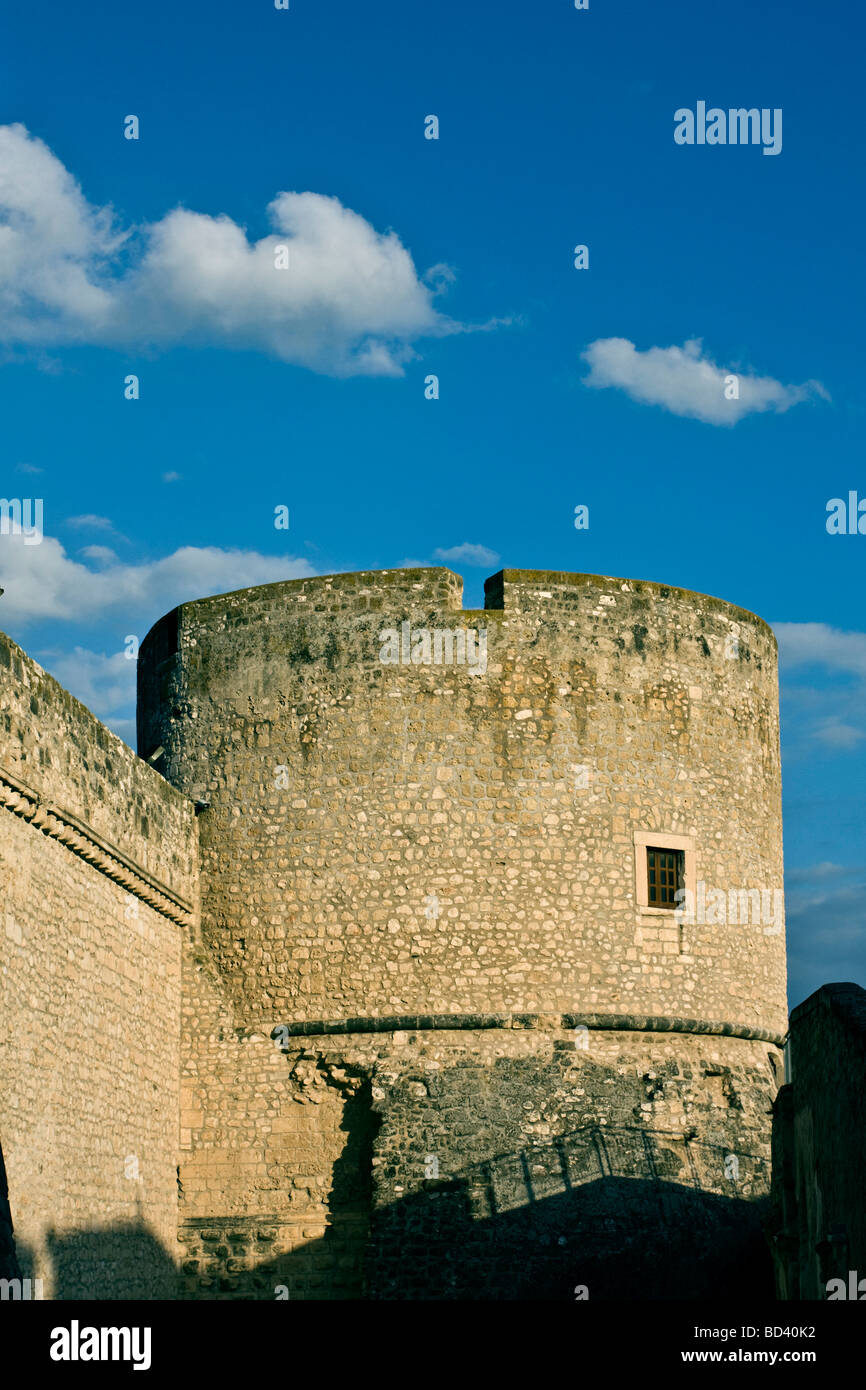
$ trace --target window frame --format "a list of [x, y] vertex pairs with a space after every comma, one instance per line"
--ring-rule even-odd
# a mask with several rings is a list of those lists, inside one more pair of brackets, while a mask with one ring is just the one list
[[640, 830], [634, 832], [635, 882], [635, 892], [637, 911], [642, 914], [670, 917], [684, 904], [665, 906], [652, 905], [649, 900], [648, 865], [647, 850], [652, 849], [666, 851], [681, 852], [683, 856], [683, 871], [681, 887], [694, 894], [696, 889], [696, 857], [694, 836], [654, 830]]

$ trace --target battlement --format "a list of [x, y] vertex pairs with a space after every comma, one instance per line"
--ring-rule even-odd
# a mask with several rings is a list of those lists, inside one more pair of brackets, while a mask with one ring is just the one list
[[189, 801], [4, 634], [0, 632], [0, 781], [10, 805], [14, 797], [17, 814], [39, 819], [38, 808], [88, 837], [92, 852], [107, 856], [180, 902], [188, 916], [196, 893], [196, 830], [194, 810]]
[[666, 604], [692, 609], [696, 615], [757, 629], [775, 646], [775, 637], [768, 623], [750, 611], [713, 596], [658, 582], [571, 572], [503, 569], [485, 581], [485, 608], [525, 613], [574, 608], [581, 600], [587, 605], [613, 600], [624, 614]]
[[444, 567], [342, 573], [276, 582], [191, 601], [166, 614], [149, 632], [141, 648], [146, 659], [159, 661], [176, 652], [179, 634], [184, 624], [224, 630], [260, 619], [264, 621], [277, 614], [325, 619], [329, 616], [350, 613], [380, 612], [391, 607], [431, 608], [462, 610], [463, 577]]

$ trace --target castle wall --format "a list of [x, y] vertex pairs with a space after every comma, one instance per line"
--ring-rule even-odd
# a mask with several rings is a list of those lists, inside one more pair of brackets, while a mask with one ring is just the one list
[[180, 1213], [186, 1298], [573, 1299], [579, 1285], [590, 1298], [654, 1298], [690, 1297], [772, 1297], [771, 1263], [761, 1228], [769, 1186], [770, 1153], [767, 1121], [781, 1059], [777, 1049], [761, 1041], [595, 1030], [588, 1037], [553, 1027], [348, 1034], [287, 1039], [285, 1053], [273, 1041], [194, 1009], [193, 1016], [211, 1035], [199, 1071], [188, 1066], [183, 1088], [201, 1109], [186, 1112]]
[[[205, 807], [200, 817], [203, 916], [184, 999], [181, 1232], [189, 1297], [272, 1297], [278, 1284], [296, 1298], [363, 1285], [375, 1298], [476, 1288], [496, 1297], [578, 1283], [566, 1228], [588, 1232], [581, 1260], [603, 1293], [606, 1266], [635, 1281], [637, 1246], [668, 1252], [666, 1295], [692, 1287], [692, 1271], [705, 1260], [707, 1278], [755, 1267], [757, 1221], [766, 1184], [770, 1115], [786, 1018], [782, 919], [685, 923], [640, 905], [636, 839], [657, 834], [690, 844], [690, 873], [712, 889], [780, 891], [782, 868], [775, 639], [761, 620], [717, 600], [635, 581], [507, 571], [488, 583], [485, 611], [460, 610], [460, 580], [448, 571], [405, 571], [294, 581], [187, 604], [161, 620], [141, 647], [138, 745], [143, 755], [163, 745], [166, 777]], [[383, 661], [383, 632], [485, 629], [487, 667]], [[565, 1190], [532, 1197], [533, 1167], [558, 1167]], [[498, 1250], [484, 1283], [472, 1265], [485, 1241]], [[606, 1149], [597, 1136], [607, 1127], [624, 1131]], [[433, 1156], [445, 1178], [421, 1177]], [[718, 1173], [732, 1155], [741, 1177]], [[270, 1038], [282, 1026], [286, 1053]]]
[[777, 1083], [766, 1044], [732, 1039], [651, 1036], [632, 1032], [592, 1032], [585, 1049], [560, 1029], [454, 1035], [407, 1035], [379, 1062], [373, 1091], [382, 1124], [374, 1154], [375, 1206], [368, 1260], [369, 1297], [381, 1299], [657, 1299], [772, 1295], [770, 1263], [759, 1226], [769, 1187], [768, 1108]]
[[355, 1298], [363, 1296], [363, 1258], [370, 1227], [371, 1184], [369, 1083], [364, 1076], [333, 1072], [326, 1086], [301, 1045], [284, 1052], [264, 1034], [240, 1026], [206, 950], [193, 944], [184, 950], [178, 1230], [182, 1297], [196, 1299], [276, 1298], [279, 1294], [292, 1299]]
[[[714, 888], [782, 894], [781, 824], [775, 640], [761, 620], [714, 599], [633, 581], [510, 572], [491, 586], [489, 600], [505, 606], [474, 613], [459, 609], [459, 580], [447, 571], [401, 571], [289, 582], [187, 604], [156, 626], [142, 646], [139, 724], [141, 752], [164, 745], [166, 776], [189, 795], [211, 802], [201, 819], [204, 939], [246, 1022], [260, 1025], [387, 1015], [589, 1011], [720, 1019], [782, 1035], [786, 1027], [783, 923], [675, 923], [672, 915], [643, 911], [636, 901], [634, 832], [662, 832], [694, 839], [696, 878]], [[384, 665], [379, 633], [407, 621], [416, 629], [487, 628], [487, 672], [460, 665]]]
[[23, 1275], [42, 1279], [44, 1298], [170, 1297], [174, 1290], [181, 934], [193, 921], [196, 890], [196, 828], [193, 807], [7, 638], [0, 635], [0, 1014], [0, 1143], [6, 1168], [17, 1259]]
[[777, 1097], [773, 1127], [773, 1193], [772, 1242], [775, 1255], [778, 1297], [792, 1300], [866, 1299], [866, 1213], [863, 1202], [863, 1166], [866, 1143], [866, 991], [851, 983], [824, 985], [791, 1012], [790, 1080]]

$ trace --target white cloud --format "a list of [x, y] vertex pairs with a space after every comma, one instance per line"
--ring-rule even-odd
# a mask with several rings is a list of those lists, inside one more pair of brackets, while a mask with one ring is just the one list
[[[823, 623], [775, 623], [772, 627], [778, 640], [785, 716], [783, 726], [788, 751], [803, 751], [816, 742], [828, 753], [855, 750], [866, 738], [866, 732], [862, 729], [864, 684], [866, 677], [866, 633], [841, 631]], [[817, 671], [822, 672], [825, 683], [821, 684]]]
[[[394, 231], [381, 233], [336, 198], [310, 192], [279, 192], [267, 209], [273, 233], [253, 242], [233, 219], [177, 208], [152, 225], [131, 232], [118, 229], [111, 209], [90, 206], [76, 181], [44, 143], [19, 124], [0, 127], [0, 338], [10, 344], [57, 345], [68, 343], [163, 347], [180, 343], [258, 350], [330, 375], [400, 375], [417, 338], [457, 331], [462, 327], [438, 313], [432, 300], [449, 278], [444, 266], [431, 268], [432, 287], [418, 277], [412, 258]], [[288, 269], [275, 268], [275, 247], [288, 246]]]
[[214, 594], [282, 580], [309, 576], [316, 573], [306, 560], [263, 555], [253, 551], [184, 547], [161, 559], [138, 564], [115, 564], [96, 572], [69, 557], [59, 540], [46, 536], [39, 545], [26, 545], [24, 534], [0, 536], [0, 586], [6, 590], [0, 601], [0, 626], [9, 632], [11, 622], [20, 625], [48, 619], [84, 623], [111, 617], [124, 625], [125, 632], [137, 632], [141, 636], [156, 619], [179, 603]]
[[836, 716], [831, 715], [827, 717], [818, 724], [813, 731], [813, 737], [818, 741], [833, 749], [851, 749], [857, 746], [866, 736], [863, 732], [850, 724], [844, 722]]
[[116, 552], [109, 547], [98, 545], [89, 545], [81, 549], [79, 553], [88, 559], [101, 564], [114, 564], [118, 559]]
[[110, 210], [90, 208], [75, 180], [42, 141], [30, 137], [23, 125], [0, 126], [0, 318], [4, 339], [27, 343], [44, 343], [88, 338], [110, 318], [113, 296], [102, 284], [104, 262], [119, 250], [123, 239], [114, 232]]
[[854, 674], [866, 678], [866, 633], [842, 631], [823, 623], [797, 623], [784, 622], [772, 624], [778, 641], [781, 661], [788, 669], [806, 665], [819, 665], [837, 673]]
[[66, 525], [79, 529], [92, 529], [103, 530], [116, 533], [112, 522], [108, 518], [95, 514], [84, 514], [67, 518]]
[[137, 661], [127, 657], [121, 649], [111, 655], [76, 646], [69, 652], [40, 651], [37, 659], [68, 690], [101, 719], [118, 716], [119, 712], [135, 711]]
[[786, 869], [785, 874], [786, 884], [796, 885], [805, 884], [809, 885], [816, 881], [843, 876], [848, 872], [845, 867], [830, 861], [822, 861], [816, 865], [792, 869]]
[[482, 545], [465, 542], [449, 549], [438, 548], [433, 551], [434, 558], [447, 562], [462, 563], [470, 566], [487, 567], [495, 566], [500, 560], [498, 553]]
[[[786, 386], [768, 377], [760, 377], [716, 365], [702, 350], [701, 340], [689, 340], [681, 347], [653, 347], [641, 352], [626, 338], [608, 338], [593, 341], [582, 355], [591, 370], [583, 380], [585, 385], [596, 388], [617, 387], [637, 402], [662, 406], [674, 414], [698, 419], [710, 424], [731, 426], [749, 414], [771, 410], [781, 413], [800, 402], [816, 396], [830, 399], [820, 383], [811, 381], [799, 386]], [[738, 378], [739, 400], [728, 400], [725, 396], [725, 378], [732, 374]]]

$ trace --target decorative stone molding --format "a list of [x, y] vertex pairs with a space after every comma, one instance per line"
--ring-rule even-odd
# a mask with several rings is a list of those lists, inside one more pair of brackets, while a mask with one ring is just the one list
[[284, 1036], [301, 1037], [324, 1035], [424, 1031], [511, 1029], [574, 1029], [581, 1026], [590, 1030], [611, 1031], [666, 1032], [733, 1037], [751, 1041], [762, 1041], [781, 1047], [786, 1043], [785, 1035], [745, 1025], [715, 1020], [690, 1019], [678, 1017], [596, 1013], [557, 1014], [477, 1014], [389, 1016], [376, 1018], [354, 1018], [330, 1021], [304, 1021], [285, 1024], [273, 1030], [271, 1036], [275, 1037], [287, 1030]]
[[120, 849], [104, 839], [70, 812], [40, 798], [39, 794], [6, 768], [0, 765], [0, 805], [25, 820], [51, 838], [56, 840], [127, 891], [168, 919], [183, 927], [191, 926], [194, 918], [192, 905], [127, 857]]

